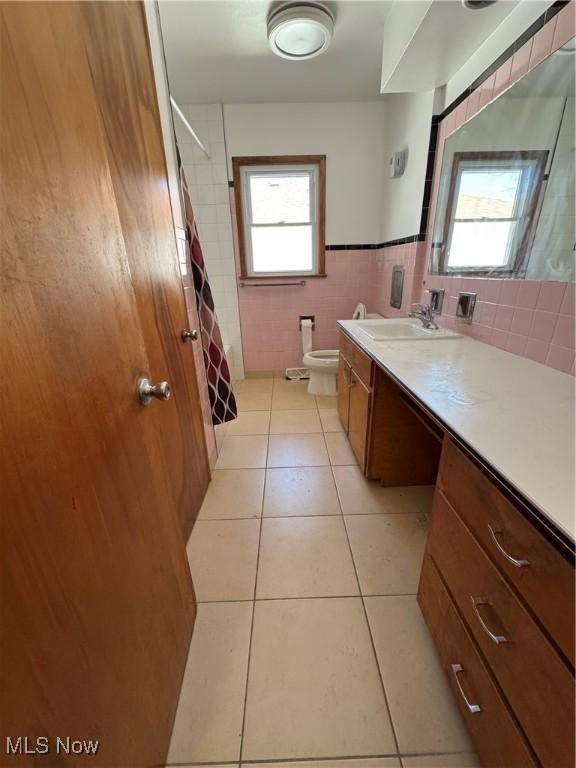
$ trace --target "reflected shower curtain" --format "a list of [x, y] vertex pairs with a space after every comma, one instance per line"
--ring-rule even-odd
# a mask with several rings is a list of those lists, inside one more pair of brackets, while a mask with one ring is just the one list
[[184, 171], [179, 153], [178, 162], [185, 217], [187, 253], [193, 279], [199, 319], [204, 361], [207, 377], [213, 424], [217, 425], [235, 419], [237, 415], [237, 406], [231, 383], [230, 370], [226, 359], [221, 335], [216, 315], [212, 293], [209, 283]]

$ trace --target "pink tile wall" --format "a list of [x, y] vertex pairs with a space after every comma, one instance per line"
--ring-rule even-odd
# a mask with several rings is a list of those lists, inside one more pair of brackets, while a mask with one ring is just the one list
[[[386, 317], [406, 316], [415, 295], [419, 297], [424, 277], [425, 242], [417, 242], [408, 244], [393, 246], [373, 251], [373, 262], [369, 292], [369, 305], [370, 311], [378, 312]], [[392, 270], [395, 265], [403, 265], [405, 270], [402, 304], [400, 309], [392, 308], [389, 301], [392, 281]]]
[[[444, 306], [440, 324], [481, 341], [532, 359], [568, 373], [574, 372], [575, 352], [574, 348], [575, 300], [574, 283], [569, 283], [449, 277], [426, 275], [420, 295], [421, 299], [426, 300], [425, 288], [441, 288], [445, 290]], [[457, 296], [460, 291], [477, 293], [477, 301], [472, 324], [468, 325], [456, 317]]]
[[335, 349], [338, 345], [337, 320], [351, 317], [357, 302], [362, 301], [369, 304], [368, 292], [371, 281], [374, 251], [327, 251], [326, 256], [327, 278], [307, 278], [305, 287], [239, 288], [239, 301], [245, 370], [250, 373], [257, 371], [281, 370], [287, 367], [302, 366], [302, 338], [299, 328], [299, 315], [314, 315], [313, 349]]
[[[574, 375], [575, 355], [575, 287], [573, 283], [559, 283], [534, 281], [447, 277], [432, 275], [422, 266], [429, 264], [444, 140], [498, 95], [554, 51], [566, 43], [575, 33], [575, 2], [570, 2], [532, 38], [440, 124], [426, 245], [417, 255], [415, 270], [416, 279], [420, 270], [425, 273], [421, 286], [414, 280], [414, 300], [426, 300], [425, 288], [445, 288], [445, 298], [441, 323], [479, 340]], [[477, 293], [477, 302], [473, 322], [469, 325], [456, 318], [456, 303], [459, 290]]]
[[[374, 256], [375, 250], [360, 250], [356, 251], [326, 251], [326, 278], [307, 278], [305, 287], [238, 288], [242, 338], [245, 371], [250, 374], [259, 371], [283, 370], [287, 367], [297, 367], [302, 365], [302, 338], [299, 328], [299, 315], [314, 315], [313, 349], [333, 349], [338, 347], [337, 320], [351, 317], [356, 305], [361, 301], [369, 305]], [[233, 236], [237, 275], [240, 275], [237, 221], [234, 194], [231, 188], [230, 197], [233, 225]]]
[[[338, 347], [337, 319], [350, 318], [358, 302], [365, 303], [369, 312], [378, 312], [386, 316], [406, 315], [415, 284], [420, 291], [424, 270], [424, 242], [381, 249], [326, 251], [326, 278], [307, 278], [305, 287], [239, 288], [239, 301], [245, 371], [250, 373], [302, 366], [302, 339], [298, 323], [300, 315], [314, 315], [313, 349], [333, 349]], [[402, 308], [398, 310], [391, 308], [389, 302], [392, 268], [397, 263], [405, 266], [405, 277]], [[238, 237], [234, 196], [231, 189], [230, 202], [232, 213], [237, 272], [239, 276]]]

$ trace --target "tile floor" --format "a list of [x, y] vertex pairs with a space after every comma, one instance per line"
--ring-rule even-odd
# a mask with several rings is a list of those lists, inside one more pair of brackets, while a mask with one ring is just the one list
[[212, 482], [187, 547], [198, 600], [198, 613], [168, 758], [168, 765], [226, 768], [254, 765], [263, 768], [476, 768], [478, 763], [446, 683], [415, 598], [431, 500], [431, 488], [384, 488], [363, 478], [340, 425], [333, 398], [308, 396], [305, 382], [265, 379], [241, 381], [237, 386], [240, 418], [218, 430], [219, 456]]

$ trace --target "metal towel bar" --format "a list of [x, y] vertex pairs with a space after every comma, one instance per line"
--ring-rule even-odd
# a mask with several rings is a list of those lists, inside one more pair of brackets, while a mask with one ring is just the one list
[[252, 283], [240, 282], [239, 285], [242, 288], [249, 287], [274, 287], [287, 286], [294, 287], [298, 286], [302, 287], [306, 285], [306, 280], [301, 280], [297, 282], [285, 282], [263, 283]]

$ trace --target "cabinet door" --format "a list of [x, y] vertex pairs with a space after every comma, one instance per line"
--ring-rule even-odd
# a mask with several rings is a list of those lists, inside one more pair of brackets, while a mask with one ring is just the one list
[[349, 420], [350, 377], [351, 373], [350, 365], [344, 357], [340, 354], [338, 371], [337, 392], [337, 403], [339, 416], [345, 432], [348, 432]]
[[363, 471], [365, 466], [369, 425], [371, 393], [352, 369], [350, 377], [350, 385], [348, 429], [349, 441], [360, 466]]

